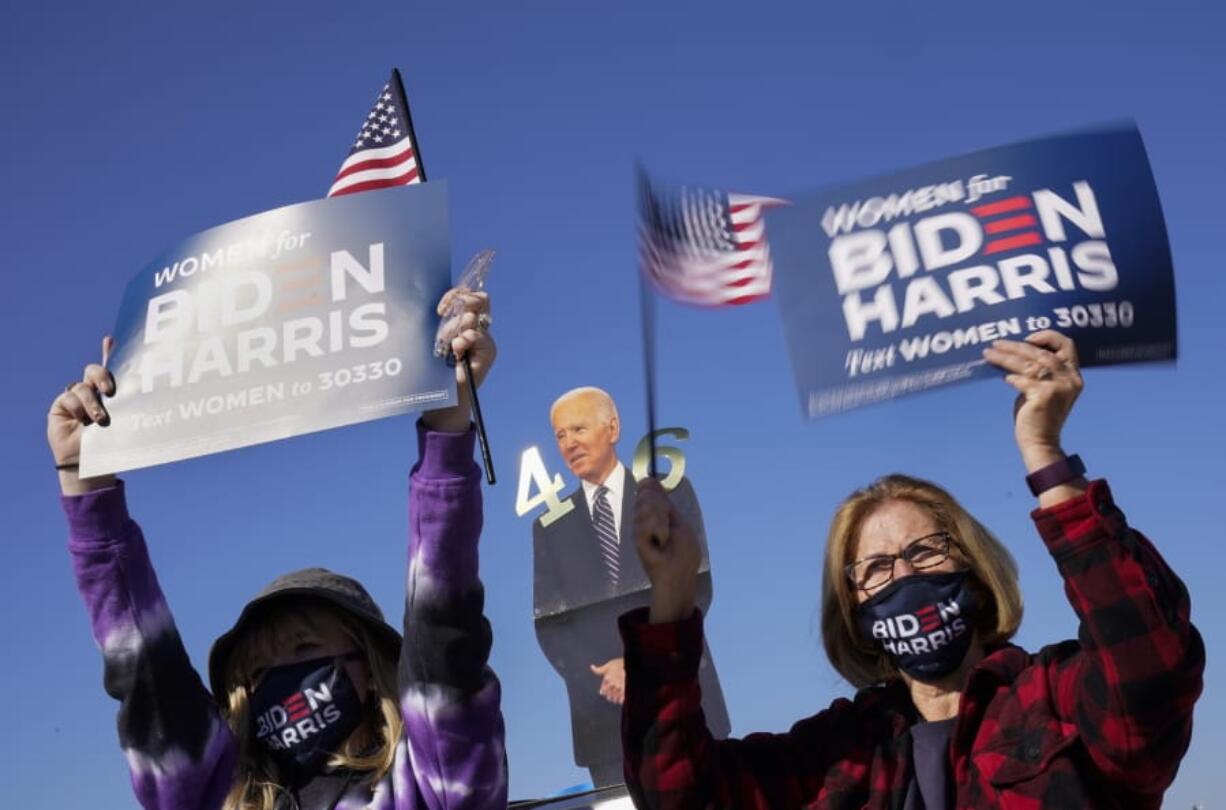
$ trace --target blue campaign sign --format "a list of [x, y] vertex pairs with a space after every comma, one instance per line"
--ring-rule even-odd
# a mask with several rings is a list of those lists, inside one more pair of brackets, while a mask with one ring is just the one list
[[1017, 338], [1050, 327], [1075, 339], [1082, 365], [1169, 360], [1176, 358], [1175, 296], [1169, 247], [1158, 196], [1139, 132], [1133, 125], [1120, 125], [987, 150], [808, 195], [767, 215], [776, 289], [803, 411], [812, 418], [944, 384], [999, 374], [980, 359], [983, 346], [998, 338]]
[[118, 391], [107, 404], [112, 416], [109, 428], [89, 427], [83, 437], [81, 473], [85, 477], [173, 461], [344, 425], [456, 403], [454, 371], [433, 355], [437, 302], [450, 284], [447, 186], [437, 181], [293, 205], [251, 216], [199, 233], [162, 254], [137, 275], [127, 287], [115, 329], [116, 347], [111, 365]]

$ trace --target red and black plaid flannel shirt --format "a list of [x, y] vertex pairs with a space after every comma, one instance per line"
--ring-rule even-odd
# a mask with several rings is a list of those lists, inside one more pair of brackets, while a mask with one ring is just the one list
[[[950, 745], [957, 808], [1135, 807], [1158, 808], [1191, 738], [1192, 707], [1201, 691], [1205, 649], [1190, 620], [1187, 591], [1147, 539], [1128, 527], [1105, 482], [1095, 481], [1084, 495], [1031, 515], [1064, 580], [1067, 595], [1080, 620], [1079, 639], [1049, 646], [1032, 655], [1011, 644], [992, 650], [969, 676]], [[622, 616], [627, 682], [623, 725], [626, 777], [638, 808], [899, 808], [912, 776], [909, 728], [916, 714], [901, 680], [867, 688], [796, 724], [785, 734], [757, 733], [743, 739], [713, 740], [702, 717], [696, 673], [702, 648], [701, 615], [673, 624], [650, 625], [644, 610]]]

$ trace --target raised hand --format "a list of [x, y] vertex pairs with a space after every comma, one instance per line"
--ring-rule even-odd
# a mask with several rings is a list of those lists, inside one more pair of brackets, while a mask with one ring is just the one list
[[51, 404], [47, 417], [47, 439], [56, 467], [59, 471], [62, 491], [66, 494], [77, 494], [112, 485], [115, 479], [111, 476], [81, 480], [77, 474], [80, 454], [81, 436], [86, 425], [95, 424], [105, 427], [111, 422], [102, 398], [113, 396], [116, 389], [115, 379], [105, 367], [114, 340], [108, 336], [102, 341], [102, 364], [89, 364], [84, 370], [81, 381], [70, 384]]
[[1075, 345], [1071, 339], [1055, 331], [1047, 330], [1031, 334], [1023, 341], [999, 340], [983, 351], [984, 358], [1007, 372], [1005, 380], [1019, 392], [1014, 409], [1015, 438], [1028, 470], [1032, 472], [1056, 461], [1063, 456], [1061, 433], [1066, 420], [1084, 384], [1079, 368]]
[[466, 355], [471, 363], [475, 385], [480, 386], [493, 365], [497, 352], [496, 344], [489, 332], [491, 320], [489, 294], [484, 292], [475, 292], [461, 288], [451, 288], [439, 301], [437, 313], [442, 317], [459, 301], [464, 307], [444, 331], [450, 336], [450, 347], [457, 360], [455, 369], [458, 392], [457, 406], [425, 412], [423, 419], [428, 429], [449, 432], [461, 432], [468, 429], [470, 419], [471, 399], [467, 389], [467, 374], [462, 360]]
[[695, 534], [676, 511], [659, 482], [649, 478], [638, 482], [635, 499], [634, 536], [639, 557], [652, 584], [651, 623], [679, 621], [692, 615], [695, 603], [698, 571], [701, 561], [701, 550]]

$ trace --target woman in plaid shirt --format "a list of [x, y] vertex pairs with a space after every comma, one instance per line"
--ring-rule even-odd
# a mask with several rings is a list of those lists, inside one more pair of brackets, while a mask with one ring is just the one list
[[831, 523], [823, 582], [823, 640], [832, 664], [859, 692], [794, 725], [789, 732], [716, 741], [704, 726], [696, 672], [702, 648], [702, 616], [693, 606], [698, 545], [654, 481], [641, 482], [636, 503], [636, 543], [654, 588], [651, 607], [622, 617], [627, 680], [623, 725], [626, 777], [640, 808], [927, 808], [1158, 807], [1189, 743], [1193, 706], [1202, 688], [1204, 645], [1189, 619], [1188, 593], [1146, 538], [1129, 528], [1104, 481], [1087, 482], [1079, 459], [1064, 456], [1060, 431], [1083, 385], [1072, 340], [1049, 330], [1019, 341], [998, 341], [983, 352], [1019, 393], [1014, 432], [1039, 506], [1031, 515], [1065, 582], [1067, 595], [1081, 622], [1078, 637], [1030, 653], [1009, 643], [1023, 614], [1015, 563], [1000, 543], [939, 486], [903, 476], [888, 476], [848, 497]]

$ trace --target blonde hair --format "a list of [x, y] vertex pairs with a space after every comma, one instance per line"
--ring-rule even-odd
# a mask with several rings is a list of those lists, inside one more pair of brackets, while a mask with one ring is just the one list
[[1015, 634], [1022, 620], [1023, 607], [1015, 560], [999, 540], [943, 489], [931, 482], [895, 473], [879, 479], [845, 499], [832, 520], [827, 541], [822, 587], [821, 624], [823, 644], [830, 662], [839, 673], [857, 688], [883, 681], [898, 675], [885, 653], [862, 637], [855, 618], [857, 603], [856, 590], [845, 574], [845, 566], [852, 562], [862, 523], [877, 509], [889, 501], [906, 501], [927, 512], [939, 530], [949, 532], [957, 543], [952, 552], [965, 563], [970, 572], [969, 581], [981, 608], [975, 627], [980, 642], [986, 647], [1005, 642]]
[[361, 619], [324, 601], [314, 599], [288, 597], [276, 601], [264, 608], [235, 644], [225, 668], [226, 696], [218, 696], [228, 724], [237, 741], [238, 753], [234, 783], [223, 806], [224, 810], [274, 810], [279, 795], [285, 791], [275, 765], [263, 744], [256, 740], [252, 732], [249, 705], [254, 652], [272, 647], [275, 629], [291, 617], [316, 609], [336, 618], [364, 657], [369, 669], [376, 700], [368, 702], [363, 728], [369, 733], [352, 736], [329, 760], [328, 765], [368, 773], [363, 782], [372, 785], [380, 781], [391, 769], [404, 726], [397, 700], [397, 659]]
[[572, 389], [559, 396], [551, 406], [549, 414], [551, 424], [553, 423], [556, 411], [562, 406], [573, 400], [583, 398], [591, 398], [594, 402], [594, 410], [597, 417], [604, 423], [608, 423], [618, 419], [618, 413], [615, 402], [607, 392], [597, 387], [591, 386], [585, 386]]

